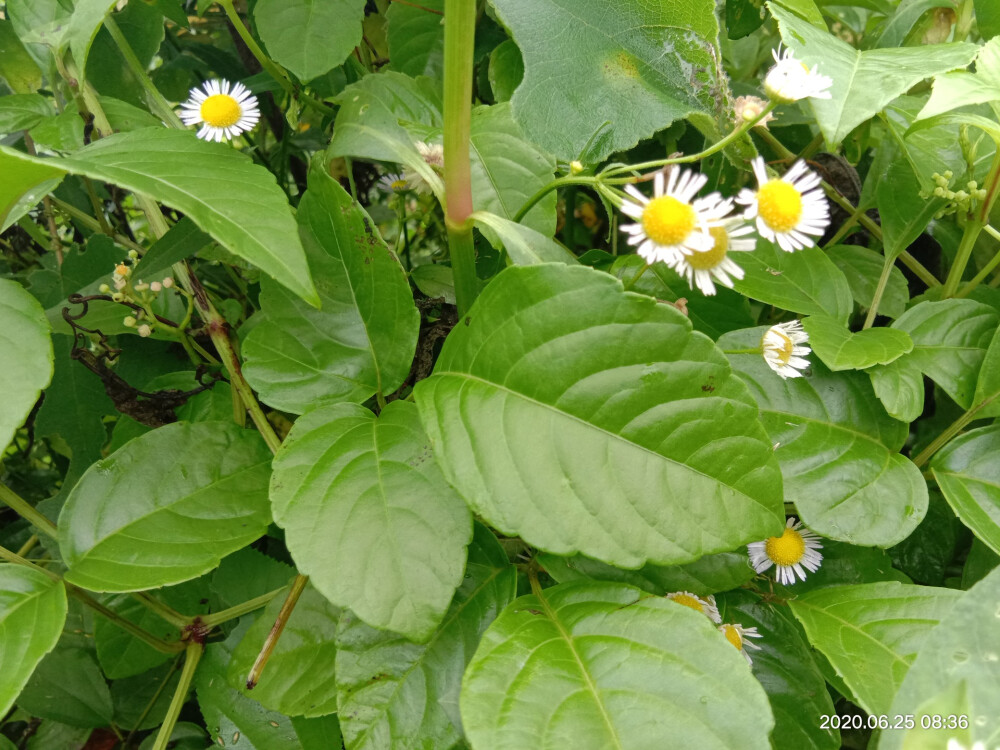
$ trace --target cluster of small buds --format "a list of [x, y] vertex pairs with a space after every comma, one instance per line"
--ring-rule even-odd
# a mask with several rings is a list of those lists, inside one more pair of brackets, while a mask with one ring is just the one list
[[137, 307], [135, 314], [126, 316], [122, 321], [125, 328], [133, 328], [142, 337], [149, 337], [153, 332], [153, 326], [141, 320], [153, 318], [150, 306], [159, 293], [174, 286], [173, 277], [166, 277], [160, 280], [149, 282], [139, 279], [133, 283], [133, 265], [138, 259], [138, 254], [135, 250], [128, 252], [128, 260], [116, 264], [112, 272], [112, 284], [100, 284], [99, 291], [103, 294], [109, 294], [114, 302], [129, 304]]
[[[966, 183], [966, 189], [954, 191], [949, 187], [954, 176], [950, 169], [941, 174], [935, 173], [931, 176], [936, 186], [932, 192], [933, 196], [947, 200], [948, 204], [934, 215], [936, 220], [958, 212], [969, 213], [974, 209], [974, 202], [980, 202], [986, 199], [987, 192], [984, 188], [980, 188], [977, 181], [971, 180]], [[921, 197], [928, 198], [928, 194], [924, 192]]]

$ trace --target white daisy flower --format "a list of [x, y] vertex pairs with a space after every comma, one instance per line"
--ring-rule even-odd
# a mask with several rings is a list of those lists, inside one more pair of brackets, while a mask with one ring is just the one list
[[804, 581], [806, 577], [805, 569], [813, 573], [821, 566], [822, 554], [817, 551], [823, 547], [819, 536], [805, 528], [795, 517], [789, 517], [781, 537], [772, 537], [762, 541], [749, 544], [748, 551], [751, 563], [757, 573], [761, 573], [775, 565], [777, 581], [785, 586], [795, 584], [797, 574], [799, 579]]
[[[742, 121], [750, 122], [759, 117], [766, 107], [768, 102], [755, 96], [738, 96], [734, 103], [734, 113], [737, 124], [744, 122]], [[769, 113], [756, 124], [767, 128], [767, 123], [775, 119], [773, 113]]]
[[383, 176], [377, 181], [376, 186], [385, 193], [403, 193], [410, 190], [410, 186], [408, 182], [402, 174], [387, 174]]
[[784, 379], [802, 377], [801, 371], [809, 367], [809, 361], [803, 358], [811, 353], [811, 349], [803, 344], [808, 343], [808, 334], [804, 331], [800, 322], [797, 320], [772, 326], [764, 333], [761, 343], [763, 356], [768, 366]]
[[795, 58], [794, 53], [786, 48], [780, 55], [778, 50], [771, 50], [776, 63], [768, 72], [764, 81], [765, 92], [770, 99], [782, 102], [792, 102], [807, 98], [831, 99], [830, 87], [834, 84], [830, 77], [818, 73], [818, 65], [811, 69], [804, 63]]
[[740, 651], [747, 661], [747, 663], [752, 665], [752, 659], [748, 653], [747, 648], [759, 650], [761, 647], [747, 640], [747, 638], [762, 638], [763, 636], [758, 632], [756, 627], [744, 627], [739, 624], [720, 624], [718, 629], [732, 645]]
[[814, 246], [816, 237], [822, 236], [830, 222], [828, 203], [821, 189], [819, 176], [807, 168], [804, 161], [799, 160], [781, 178], [769, 178], [763, 158], [758, 156], [752, 162], [754, 173], [758, 181], [758, 189], [754, 191], [744, 188], [737, 197], [737, 202], [747, 206], [744, 216], [747, 220], [756, 220], [756, 226], [760, 235], [769, 241], [776, 242], [781, 249], [788, 252]]
[[710, 227], [717, 226], [729, 209], [719, 211], [721, 196], [718, 192], [695, 200], [694, 196], [708, 180], [705, 175], [674, 168], [665, 183], [663, 172], [657, 173], [654, 178], [654, 197], [650, 200], [631, 184], [624, 188], [634, 200], [626, 200], [621, 207], [622, 212], [639, 223], [623, 225], [620, 229], [629, 235], [628, 244], [637, 246], [637, 253], [649, 263], [660, 261], [671, 263], [685, 253], [711, 250], [715, 243], [708, 231]]
[[[444, 169], [444, 152], [442, 144], [430, 144], [423, 142], [416, 142], [416, 148], [423, 159], [437, 174], [442, 174]], [[403, 178], [412, 190], [421, 193], [428, 194], [432, 192], [431, 186], [417, 171], [408, 166], [403, 170]]]
[[238, 82], [231, 85], [227, 80], [213, 80], [191, 90], [189, 99], [181, 105], [180, 119], [188, 126], [202, 124], [196, 136], [206, 140], [220, 142], [224, 139], [229, 140], [255, 127], [259, 120], [259, 112], [257, 100], [244, 85]]
[[[705, 250], [681, 253], [669, 264], [679, 275], [686, 278], [691, 289], [696, 287], [705, 295], [710, 296], [716, 293], [713, 279], [725, 287], [732, 288], [734, 278], [738, 280], [744, 278], [744, 271], [729, 256], [729, 252], [743, 252], [755, 250], [756, 239], [743, 239], [754, 231], [741, 216], [730, 216], [717, 221], [716, 226], [709, 227], [708, 232], [713, 244]], [[724, 214], [729, 212], [732, 207], [732, 201], [728, 199], [718, 204], [719, 211]]]
[[692, 593], [685, 591], [667, 593], [665, 598], [698, 611], [707, 617], [715, 623], [721, 623], [721, 617], [714, 596], [700, 597]]

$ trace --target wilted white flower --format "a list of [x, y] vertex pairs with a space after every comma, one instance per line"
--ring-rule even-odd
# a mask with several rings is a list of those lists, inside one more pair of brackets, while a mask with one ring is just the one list
[[763, 636], [758, 632], [756, 627], [744, 627], [739, 624], [721, 624], [717, 628], [733, 646], [739, 650], [747, 661], [748, 664], [752, 664], [752, 659], [746, 649], [750, 648], [758, 651], [761, 647], [745, 639], [750, 638], [762, 638]]
[[692, 593], [685, 591], [667, 593], [665, 598], [698, 611], [716, 623], [721, 623], [721, 617], [714, 596], [700, 597]]
[[803, 358], [811, 354], [811, 349], [803, 344], [808, 343], [808, 335], [803, 329], [799, 320], [778, 324], [768, 329], [763, 336], [761, 344], [763, 356], [768, 366], [783, 378], [794, 378], [803, 376], [800, 371], [808, 367], [809, 361]]
[[806, 571], [815, 572], [821, 565], [822, 555], [818, 550], [822, 548], [819, 536], [805, 528], [795, 517], [789, 517], [782, 535], [747, 545], [751, 563], [757, 573], [762, 573], [774, 565], [778, 582], [787, 585], [795, 584], [796, 576], [804, 581], [806, 577]]
[[[755, 96], [738, 96], [734, 103], [734, 112], [737, 123], [754, 121], [763, 112], [767, 105], [767, 102], [760, 98]], [[773, 114], [769, 113], [756, 124], [767, 128], [767, 123], [775, 119]]]
[[224, 139], [229, 140], [255, 127], [259, 120], [258, 101], [242, 83], [237, 83], [230, 85], [228, 81], [213, 79], [191, 90], [189, 99], [181, 105], [180, 119], [188, 126], [202, 124], [196, 136], [206, 140], [220, 142]]

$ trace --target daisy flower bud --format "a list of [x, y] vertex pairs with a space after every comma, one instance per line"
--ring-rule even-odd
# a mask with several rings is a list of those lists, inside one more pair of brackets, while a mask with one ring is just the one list
[[149, 337], [152, 332], [152, 328], [147, 324], [142, 324], [136, 329], [138, 334], [142, 337]]
[[219, 142], [231, 139], [255, 127], [259, 119], [258, 101], [242, 83], [231, 84], [226, 80], [209, 80], [200, 87], [191, 89], [189, 99], [181, 105], [180, 118], [186, 126], [201, 125], [196, 137], [207, 140]]
[[[764, 100], [754, 96], [739, 96], [734, 103], [734, 112], [737, 123], [754, 121], [763, 112], [767, 105]], [[767, 123], [775, 119], [772, 113], [768, 113], [765, 117], [756, 124], [767, 128]]]
[[108, 284], [101, 284], [99, 287], [99, 292], [103, 294], [107, 294], [110, 292], [110, 288]]
[[784, 379], [802, 377], [801, 371], [809, 367], [809, 361], [803, 358], [811, 354], [811, 349], [803, 344], [808, 343], [808, 335], [803, 329], [799, 320], [774, 325], [766, 331], [762, 338], [761, 344], [763, 356], [768, 366]]
[[714, 596], [700, 597], [692, 593], [685, 591], [679, 591], [666, 594], [666, 598], [679, 604], [694, 609], [707, 617], [715, 623], [721, 623], [721, 617]]
[[128, 251], [128, 256], [131, 260], [135, 260], [138, 259], [138, 253], [137, 251], [133, 249]]
[[754, 220], [759, 234], [766, 239], [777, 243], [781, 249], [788, 252], [813, 246], [816, 238], [822, 236], [830, 222], [829, 206], [820, 186], [821, 180], [816, 174], [807, 168], [804, 161], [798, 160], [783, 177], [773, 179], [768, 176], [763, 158], [758, 156], [752, 162], [753, 170], [759, 185], [756, 191], [743, 188], [736, 201], [747, 206], [744, 216], [747, 220]]
[[762, 638], [763, 636], [758, 632], [756, 627], [744, 627], [739, 624], [720, 624], [717, 629], [725, 636], [727, 641], [740, 651], [748, 663], [752, 665], [752, 659], [747, 651], [748, 647], [758, 651], [761, 647], [745, 639], [750, 638]]
[[570, 175], [577, 175], [581, 174], [584, 170], [584, 166], [581, 162], [577, 160], [573, 160], [570, 164]]
[[795, 58], [794, 53], [787, 48], [780, 56], [778, 50], [771, 51], [776, 62], [766, 75], [764, 82], [765, 92], [770, 99], [780, 102], [792, 102], [807, 98], [816, 98], [831, 99], [829, 90], [833, 83], [832, 79], [818, 73], [816, 65], [811, 69], [804, 63]]
[[123, 325], [130, 328], [135, 327], [137, 322], [136, 318], [132, 316], [126, 316], [123, 320]]
[[822, 547], [819, 536], [805, 528], [795, 517], [789, 517], [782, 535], [747, 545], [751, 563], [757, 573], [762, 573], [773, 566], [776, 570], [776, 580], [784, 585], [793, 585], [797, 577], [804, 582], [807, 571], [814, 572], [821, 566], [822, 555], [819, 551]]

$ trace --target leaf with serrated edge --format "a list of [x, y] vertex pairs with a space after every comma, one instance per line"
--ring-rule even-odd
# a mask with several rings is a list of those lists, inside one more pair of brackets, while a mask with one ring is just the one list
[[[925, 516], [928, 499], [926, 484], [920, 472], [909, 459], [897, 453], [907, 434], [907, 425], [889, 417], [875, 398], [867, 377], [862, 373], [848, 372], [832, 373], [815, 360], [807, 377], [783, 379], [771, 370], [759, 353], [729, 355], [733, 366], [757, 400], [762, 421], [772, 441], [783, 474], [786, 498], [794, 503], [808, 527], [823, 535], [857, 545], [888, 547], [906, 538]], [[718, 341], [723, 350], [744, 350], [758, 347], [766, 327], [728, 333]]]
[[67, 612], [67, 601], [64, 587], [57, 581], [36, 570], [11, 564], [0, 565], [0, 674], [4, 675], [0, 683], [0, 715], [6, 715], [41, 659], [54, 648], [62, 632]]
[[171, 423], [132, 440], [110, 456], [92, 465], [71, 492], [59, 518], [60, 549], [68, 569], [66, 580], [94, 591], [125, 592], [153, 588], [192, 579], [216, 567], [223, 556], [242, 548], [262, 535], [271, 521], [267, 493], [271, 454], [258, 434], [227, 422]]
[[933, 457], [931, 468], [935, 479], [952, 508], [965, 525], [982, 541], [1000, 555], [1000, 463], [997, 459], [1000, 449], [1000, 426], [993, 425], [974, 430], [955, 438]]
[[871, 714], [888, 714], [894, 695], [928, 633], [962, 596], [961, 592], [951, 589], [884, 582], [851, 586], [830, 587], [802, 595], [788, 602], [793, 613], [803, 625], [811, 643], [824, 654], [852, 692], [857, 703]]
[[446, 478], [491, 525], [557, 555], [580, 553], [623, 567], [638, 567], [647, 561], [679, 564], [780, 531], [782, 492], [773, 455], [749, 396], [709, 338], [692, 331], [690, 321], [674, 309], [643, 295], [624, 293], [620, 281], [587, 267], [542, 264], [508, 268], [493, 280], [446, 341], [432, 376], [417, 384], [414, 396]]
[[964, 106], [1000, 101], [1000, 39], [994, 38], [986, 43], [978, 52], [976, 59], [975, 72], [961, 71], [947, 72], [935, 77], [931, 96], [917, 116], [917, 120], [928, 119]]
[[567, 583], [515, 600], [487, 630], [464, 676], [460, 706], [464, 728], [473, 748], [495, 750], [570, 747], [580, 750], [599, 750], [661, 747], [668, 736], [679, 747], [727, 747], [751, 750], [768, 748], [773, 720], [765, 693], [741, 656], [703, 614], [627, 585], [608, 583]]
[[809, 344], [815, 354], [833, 371], [866, 369], [875, 365], [891, 363], [913, 349], [913, 343], [906, 331], [890, 328], [870, 328], [855, 332], [850, 331], [847, 326], [827, 316], [815, 315], [803, 319], [802, 325], [809, 337]]
[[[14, 197], [47, 178], [62, 173], [80, 174], [148, 195], [183, 212], [206, 232], [232, 252], [252, 263], [310, 303], [319, 304], [286, 198], [271, 174], [228, 145], [206, 142], [195, 137], [193, 133], [164, 128], [146, 128], [103, 138], [69, 157], [44, 159], [31, 156], [0, 146], [0, 165], [7, 181], [7, 169], [24, 170], [24, 163], [42, 167], [34, 181], [24, 185]], [[11, 206], [4, 204], [6, 190], [0, 196], [0, 209], [5, 213]]]
[[298, 419], [275, 457], [271, 493], [275, 522], [284, 529], [286, 542], [300, 572], [311, 577], [312, 584], [334, 604], [347, 607], [372, 626], [401, 633], [415, 640], [426, 640], [438, 624], [462, 578], [467, 544], [471, 537], [471, 516], [466, 505], [444, 480], [433, 458], [415, 406], [406, 401], [394, 401], [383, 409], [378, 417], [362, 406], [347, 404], [318, 408]]

